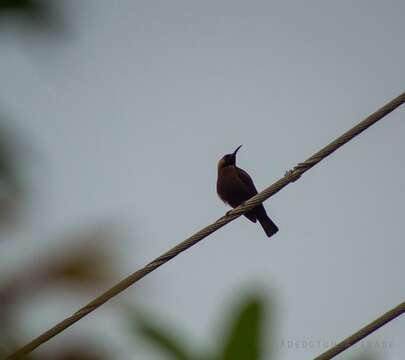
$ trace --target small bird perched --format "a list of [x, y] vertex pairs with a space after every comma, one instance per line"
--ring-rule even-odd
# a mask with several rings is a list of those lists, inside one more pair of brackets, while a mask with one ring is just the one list
[[[225, 155], [218, 163], [217, 193], [222, 200], [234, 208], [238, 206], [258, 193], [251, 178], [247, 172], [236, 166], [236, 155], [238, 151], [242, 146], [241, 144], [233, 153]], [[263, 205], [261, 204], [244, 214], [250, 221], [255, 222], [258, 220], [269, 238], [279, 230], [275, 224], [268, 216]]]

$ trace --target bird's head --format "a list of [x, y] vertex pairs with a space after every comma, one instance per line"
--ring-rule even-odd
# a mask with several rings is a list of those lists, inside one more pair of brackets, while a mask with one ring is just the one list
[[218, 163], [218, 167], [219, 169], [224, 167], [232, 165], [234, 166], [236, 162], [236, 155], [238, 151], [242, 146], [243, 145], [239, 145], [233, 153], [224, 155], [220, 160]]

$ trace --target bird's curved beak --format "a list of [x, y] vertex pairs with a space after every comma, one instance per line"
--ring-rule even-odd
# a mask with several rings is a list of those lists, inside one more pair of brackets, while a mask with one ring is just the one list
[[233, 156], [236, 156], [236, 154], [238, 151], [242, 146], [241, 144], [240, 147], [239, 145], [233, 153]]

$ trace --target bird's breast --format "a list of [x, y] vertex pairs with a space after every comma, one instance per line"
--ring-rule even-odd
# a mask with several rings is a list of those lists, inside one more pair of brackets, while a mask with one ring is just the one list
[[228, 203], [232, 206], [236, 206], [240, 204], [244, 200], [243, 192], [244, 194], [243, 188], [237, 174], [237, 169], [232, 166], [227, 166], [218, 170], [217, 187], [217, 192], [219, 196], [224, 202]]

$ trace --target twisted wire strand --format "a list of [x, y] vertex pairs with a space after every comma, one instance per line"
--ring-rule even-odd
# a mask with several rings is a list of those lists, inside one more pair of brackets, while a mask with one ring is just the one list
[[404, 92], [335, 140], [303, 162], [298, 164], [283, 177], [261, 192], [254, 196], [238, 207], [228, 212], [213, 223], [205, 227], [188, 238], [124, 279], [77, 311], [69, 317], [65, 319], [7, 357], [6, 360], [18, 359], [23, 355], [29, 353], [42, 344], [46, 342], [78, 321], [145, 276], [214, 232], [258, 205], [281, 190], [290, 183], [296, 181], [300, 176], [343, 145], [404, 103], [405, 103], [405, 92]]
[[315, 360], [327, 360], [331, 359], [358, 342], [387, 323], [403, 314], [405, 311], [405, 302], [403, 302], [394, 308], [387, 312], [364, 327], [352, 335], [348, 337], [325, 352], [313, 359]]

